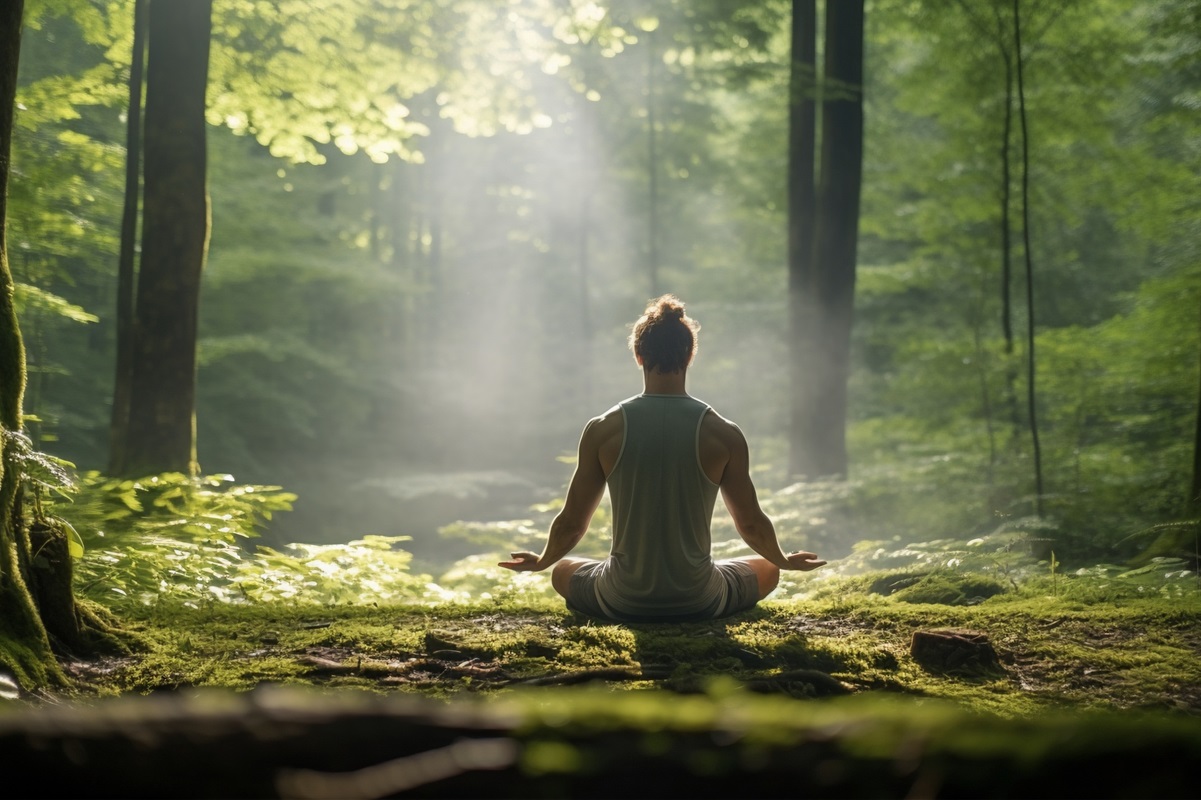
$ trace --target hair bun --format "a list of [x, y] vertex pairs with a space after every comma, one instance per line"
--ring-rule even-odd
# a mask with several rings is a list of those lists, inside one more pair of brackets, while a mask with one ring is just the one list
[[629, 346], [644, 369], [664, 373], [674, 373], [686, 369], [690, 364], [697, 349], [696, 335], [701, 325], [686, 315], [684, 303], [673, 294], [664, 294], [649, 301], [644, 313], [633, 326], [628, 341]]
[[682, 302], [673, 295], [662, 295], [656, 302], [658, 312], [661, 317], [673, 317], [677, 319], [683, 319], [685, 315], [685, 308]]

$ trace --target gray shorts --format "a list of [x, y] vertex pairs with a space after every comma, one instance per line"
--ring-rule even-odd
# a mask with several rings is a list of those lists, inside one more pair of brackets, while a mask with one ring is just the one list
[[580, 566], [573, 574], [569, 582], [566, 601], [569, 610], [594, 618], [624, 622], [667, 622], [708, 620], [728, 616], [754, 607], [759, 599], [758, 579], [752, 567], [744, 561], [733, 559], [713, 562], [715, 567], [725, 581], [728, 589], [725, 602], [717, 601], [712, 607], [684, 615], [634, 615], [606, 612], [596, 598], [596, 584], [604, 562], [600, 561], [590, 561]]

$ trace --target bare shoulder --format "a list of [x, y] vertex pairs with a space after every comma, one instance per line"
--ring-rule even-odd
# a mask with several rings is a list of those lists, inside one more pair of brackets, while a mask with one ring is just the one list
[[589, 420], [583, 434], [600, 442], [611, 438], [615, 435], [620, 435], [624, 428], [624, 417], [619, 406], [615, 405], [600, 415]]
[[710, 409], [702, 420], [699, 433], [698, 452], [702, 469], [713, 483], [723, 485], [730, 474], [728, 469], [732, 463], [735, 470], [746, 461], [746, 443], [742, 432], [736, 424]]
[[710, 407], [701, 424], [701, 436], [730, 449], [745, 445], [745, 437], [738, 425], [724, 417]]
[[614, 406], [606, 412], [589, 420], [583, 432], [580, 451], [594, 453], [603, 473], [606, 477], [612, 472], [620, 453], [624, 435], [624, 417], [619, 406]]

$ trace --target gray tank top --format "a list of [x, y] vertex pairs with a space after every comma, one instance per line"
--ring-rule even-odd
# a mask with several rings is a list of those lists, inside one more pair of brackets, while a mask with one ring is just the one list
[[698, 448], [700, 425], [710, 406], [688, 395], [652, 395], [642, 394], [619, 404], [624, 420], [624, 439], [614, 468], [607, 480], [613, 512], [613, 541], [610, 555], [596, 583], [597, 600], [607, 613], [626, 615], [684, 616], [724, 605], [728, 588], [711, 559], [710, 522], [719, 486], [711, 481], [701, 467]]

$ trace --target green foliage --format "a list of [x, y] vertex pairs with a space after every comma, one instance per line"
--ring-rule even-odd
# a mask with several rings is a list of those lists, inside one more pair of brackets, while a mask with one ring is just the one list
[[97, 316], [61, 297], [38, 287], [27, 284], [19, 283], [14, 286], [14, 302], [18, 315], [23, 319], [38, 313], [55, 315], [77, 323], [90, 323], [100, 321]]
[[238, 541], [258, 536], [261, 526], [277, 512], [291, 509], [295, 496], [272, 486], [237, 485], [229, 475], [212, 475], [195, 478], [173, 473], [137, 479], [111, 479], [92, 471], [83, 474], [67, 500], [56, 500], [47, 504], [50, 511], [68, 522], [81, 535], [86, 553], [75, 569], [77, 589], [83, 596], [115, 602], [153, 603], [161, 596], [180, 596], [195, 602], [224, 595], [247, 556]]
[[229, 601], [269, 602], [278, 600], [329, 605], [350, 603], [378, 604], [423, 598], [441, 599], [439, 588], [428, 583], [427, 577], [409, 573], [410, 554], [393, 546], [409, 537], [370, 535], [347, 543], [330, 545], [292, 544], [284, 551], [261, 547], [253, 555], [242, 560], [236, 573], [230, 576], [228, 585], [222, 587], [218, 599]]
[[45, 494], [56, 494], [68, 498], [76, 486], [72, 471], [74, 465], [62, 459], [37, 450], [29, 436], [22, 431], [12, 431], [4, 430], [3, 437], [10, 464], [20, 472], [23, 481], [33, 489], [35, 503], [40, 501]]
[[[620, 346], [623, 325], [648, 291], [646, 258], [656, 237], [661, 281], [685, 296], [706, 325], [693, 390], [744, 426], [756, 445], [757, 482], [785, 545], [841, 556], [837, 569], [868, 568], [854, 542], [881, 542], [879, 562], [982, 571], [1021, 581], [1050, 575], [1047, 546], [1071, 569], [1124, 561], [1148, 540], [1129, 534], [1180, 516], [1189, 473], [1198, 376], [1197, 41], [1194, 3], [1047, 3], [1026, 8], [1039, 394], [1049, 519], [1033, 523], [1023, 347], [1007, 352], [1000, 328], [1001, 207], [1006, 2], [926, 4], [883, 0], [867, 14], [867, 142], [856, 310], [851, 482], [789, 485], [779, 472], [787, 414], [783, 183], [789, 43], [788, 3], [664, 0], [606, 3], [322, 0], [319, 4], [224, 0], [215, 5], [210, 137], [214, 232], [202, 306], [198, 415], [200, 461], [260, 480], [328, 493], [345, 513], [307, 523], [311, 530], [344, 530], [358, 542], [338, 556], [296, 551], [298, 560], [370, 561], [383, 546], [361, 532], [411, 533], [389, 495], [381, 502], [395, 529], [364, 523], [338, 474], [375, 474], [377, 464], [436, 469], [486, 457], [543, 471], [586, 417], [637, 381]], [[29, 425], [38, 448], [57, 437], [61, 455], [89, 469], [104, 462], [112, 354], [111, 296], [124, 162], [122, 140], [132, 3], [28, 0], [10, 195], [10, 248], [30, 362]], [[508, 522], [454, 524], [440, 531], [449, 558], [537, 545], [554, 510], [553, 504]], [[455, 597], [535, 592], [489, 566], [490, 555], [458, 563], [441, 589]], [[720, 509], [713, 528], [719, 554], [747, 553]], [[609, 520], [598, 514], [580, 553], [604, 554]], [[281, 576], [259, 584], [293, 592]], [[1009, 288], [1016, 302], [1026, 288], [1018, 277]], [[246, 555], [227, 541], [227, 560]]]

